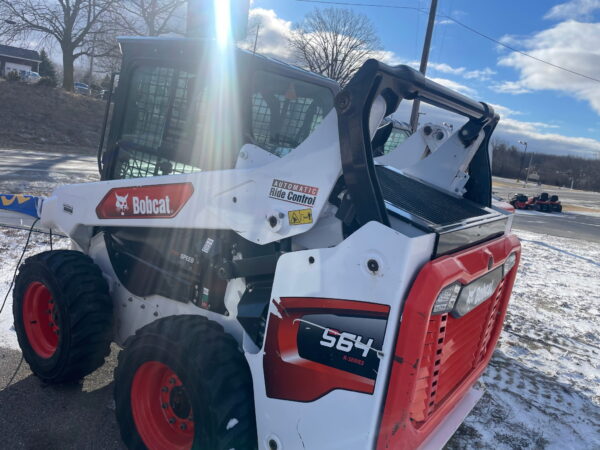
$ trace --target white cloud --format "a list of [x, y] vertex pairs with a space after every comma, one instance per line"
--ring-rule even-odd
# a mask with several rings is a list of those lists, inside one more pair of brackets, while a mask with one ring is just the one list
[[429, 63], [428, 66], [429, 67], [440, 72], [445, 73], [451, 74], [458, 75], [462, 74], [466, 70], [464, 67], [460, 67], [456, 68], [449, 65], [445, 63]]
[[502, 118], [515, 116], [516, 115], [521, 115], [524, 113], [523, 112], [511, 109], [511, 108], [505, 106], [492, 103], [487, 103], [494, 108], [495, 112], [497, 112]]
[[600, 0], [573, 0], [553, 6], [546, 14], [543, 18], [548, 19], [555, 19], [559, 20], [580, 19], [588, 18], [594, 12], [600, 8]]
[[466, 95], [473, 96], [477, 94], [477, 93], [474, 89], [452, 80], [446, 79], [447, 78], [430, 77], [430, 79], [440, 84], [453, 90], [457, 91]]
[[518, 81], [505, 81], [500, 83], [494, 84], [490, 86], [492, 90], [499, 93], [518, 94], [528, 93], [532, 91], [526, 88]]
[[256, 27], [259, 26], [258, 31], [257, 52], [265, 55], [289, 62], [292, 58], [292, 53], [288, 43], [288, 38], [292, 32], [292, 22], [279, 18], [274, 10], [259, 8], [252, 8], [249, 13], [249, 36], [240, 46], [247, 49], [252, 49], [254, 45]]
[[487, 81], [491, 79], [493, 74], [494, 75], [498, 73], [487, 66], [486, 68], [479, 70], [474, 70], [468, 71], [463, 74], [463, 77], [467, 79], [474, 79], [480, 81]]
[[[600, 65], [600, 23], [585, 23], [573, 21], [566, 21], [546, 30], [539, 32], [521, 43], [529, 53], [536, 57], [593, 77], [598, 77], [598, 69]], [[516, 52], [512, 52], [499, 60], [499, 64], [517, 69], [521, 73], [518, 81], [501, 83], [495, 87], [498, 92], [520, 93], [539, 90], [555, 90], [587, 102], [600, 115], [600, 87], [599, 83], [541, 63]]]

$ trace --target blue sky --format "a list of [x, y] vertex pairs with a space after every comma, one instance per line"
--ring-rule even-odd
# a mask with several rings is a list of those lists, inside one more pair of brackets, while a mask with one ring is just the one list
[[[576, 76], [542, 64], [504, 48], [440, 17], [433, 34], [428, 76], [480, 100], [496, 105], [502, 119], [496, 135], [510, 143], [525, 139], [529, 144], [528, 150], [544, 153], [570, 154], [600, 158], [600, 83]], [[496, 1], [439, 0], [438, 13], [451, 16], [487, 35], [541, 58], [600, 79], [600, 0], [542, 1], [510, 0]], [[367, 15], [373, 22], [379, 34], [387, 62], [415, 64], [420, 58], [427, 18], [426, 14], [411, 10], [354, 6], [346, 7]], [[261, 20], [262, 31], [259, 40], [259, 51], [285, 59], [294, 60], [285, 45], [285, 35], [309, 10], [326, 5], [290, 0], [253, 0], [252, 15]], [[428, 8], [429, 0], [365, 0], [362, 2]], [[431, 121], [440, 120], [445, 116], [428, 112]]]

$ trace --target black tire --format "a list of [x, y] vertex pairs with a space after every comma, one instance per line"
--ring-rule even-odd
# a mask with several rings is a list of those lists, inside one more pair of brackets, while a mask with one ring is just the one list
[[[19, 270], [13, 293], [13, 312], [15, 329], [24, 358], [34, 374], [47, 383], [57, 383], [77, 381], [100, 367], [109, 353], [112, 334], [112, 304], [106, 283], [98, 266], [87, 256], [80, 252], [67, 250], [57, 250], [40, 253], [27, 259]], [[45, 315], [47, 321], [33, 320]]]
[[[181, 315], [158, 320], [142, 328], [126, 342], [125, 349], [120, 353], [115, 371], [115, 391], [116, 415], [122, 439], [130, 449], [159, 448], [171, 448], [181, 438], [180, 448], [207, 449], [256, 449], [257, 442], [252, 383], [249, 367], [235, 340], [225, 332], [220, 325], [201, 316]], [[153, 378], [160, 380], [169, 380], [169, 384], [154, 382]]]

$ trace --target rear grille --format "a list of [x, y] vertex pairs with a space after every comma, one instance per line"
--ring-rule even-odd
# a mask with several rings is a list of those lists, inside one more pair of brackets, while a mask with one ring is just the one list
[[376, 171], [384, 199], [399, 209], [425, 220], [430, 223], [438, 225], [450, 225], [468, 219], [488, 214], [488, 212], [467, 199], [455, 197], [432, 187], [382, 166], [376, 166]]
[[498, 324], [498, 311], [501, 302], [504, 282], [501, 282], [493, 296], [463, 317], [456, 319], [447, 314], [430, 317], [425, 343], [423, 355], [419, 365], [415, 395], [410, 408], [410, 418], [417, 427], [425, 422], [448, 397], [480, 364], [484, 359], [487, 353], [492, 350], [490, 343], [490, 338], [494, 329]]

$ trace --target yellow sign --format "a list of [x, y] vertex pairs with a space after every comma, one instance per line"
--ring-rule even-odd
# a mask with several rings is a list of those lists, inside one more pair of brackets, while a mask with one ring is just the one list
[[10, 206], [16, 199], [18, 203], [19, 205], [28, 201], [32, 198], [31, 196], [27, 196], [20, 194], [16, 194], [10, 195], [0, 195], [0, 199], [2, 203], [3, 206]]
[[309, 224], [313, 223], [312, 214], [312, 209], [304, 209], [300, 210], [288, 211], [289, 225], [298, 225]]

